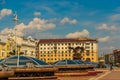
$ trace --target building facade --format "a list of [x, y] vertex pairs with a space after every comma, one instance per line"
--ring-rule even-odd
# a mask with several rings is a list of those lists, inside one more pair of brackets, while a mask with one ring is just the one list
[[85, 61], [98, 62], [98, 44], [97, 40], [85, 38], [76, 38], [72, 39], [43, 39], [39, 40], [37, 47], [38, 58], [48, 63], [51, 63], [59, 60], [70, 59], [68, 60], [73, 60], [73, 58], [74, 50], [72, 49], [70, 49], [70, 47], [74, 48], [78, 47], [82, 47], [84, 48], [84, 52], [82, 53], [81, 54], [82, 58], [81, 59]]
[[6, 57], [8, 55], [4, 52], [6, 51], [6, 47], [4, 42], [0, 41], [0, 59], [2, 59]]
[[115, 49], [117, 50], [113, 50], [114, 60], [115, 65], [116, 64], [120, 64], [120, 49]]
[[35, 40], [31, 37], [27, 37], [29, 38], [24, 38], [23, 37], [22, 42], [20, 46], [20, 50], [23, 54], [25, 56], [34, 57], [35, 59], [36, 55], [36, 40]]
[[10, 48], [15, 44], [11, 45], [12, 43], [11, 44], [12, 40], [10, 40], [7, 36], [1, 35], [0, 36], [0, 59], [6, 58], [8, 55], [10, 51]]
[[111, 54], [106, 54], [104, 55], [104, 59], [106, 64], [114, 63], [114, 57], [113, 53], [109, 53]]

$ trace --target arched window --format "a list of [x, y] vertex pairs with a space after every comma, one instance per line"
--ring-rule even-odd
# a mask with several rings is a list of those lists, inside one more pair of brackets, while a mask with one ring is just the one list
[[90, 62], [91, 61], [90, 58], [86, 58], [86, 61]]
[[90, 56], [90, 51], [88, 50], [86, 50], [86, 55], [89, 56]]

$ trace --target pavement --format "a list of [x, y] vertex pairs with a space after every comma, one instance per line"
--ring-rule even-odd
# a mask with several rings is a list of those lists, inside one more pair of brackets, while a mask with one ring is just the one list
[[120, 71], [110, 71], [107, 75], [99, 79], [100, 80], [120, 80]]
[[95, 76], [75, 76], [77, 77], [73, 76], [75, 77], [70, 76], [66, 77], [59, 77], [59, 80], [120, 80], [120, 67], [119, 69], [115, 69], [111, 71], [108, 69], [104, 70], [106, 69], [103, 69], [99, 70], [104, 72], [102, 73], [101, 73]]
[[120, 71], [108, 71], [103, 74], [97, 77], [91, 78], [88, 80], [120, 80]]

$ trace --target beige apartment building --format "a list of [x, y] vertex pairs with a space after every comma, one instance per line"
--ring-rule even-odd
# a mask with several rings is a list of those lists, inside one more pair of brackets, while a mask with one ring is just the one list
[[75, 48], [78, 47], [82, 47], [84, 48], [84, 52], [80, 54], [82, 55], [82, 58], [81, 59], [85, 61], [98, 62], [98, 41], [94, 39], [84, 38], [75, 38], [73, 39], [43, 39], [39, 40], [37, 47], [38, 58], [48, 63], [50, 63], [60, 60], [68, 59], [73, 60], [73, 56], [74, 52], [73, 50], [68, 47], [71, 47]]

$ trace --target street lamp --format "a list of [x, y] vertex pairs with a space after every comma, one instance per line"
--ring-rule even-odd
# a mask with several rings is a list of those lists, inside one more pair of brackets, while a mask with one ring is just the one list
[[[18, 57], [17, 62], [17, 67], [19, 67], [19, 55], [17, 51], [17, 45], [16, 34], [16, 30], [18, 29], [15, 29], [15, 51]], [[17, 25], [18, 19], [17, 13], [15, 12], [13, 20], [15, 23], [15, 27]]]

